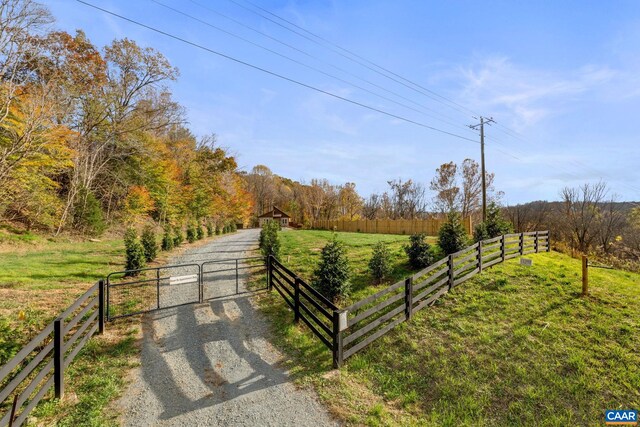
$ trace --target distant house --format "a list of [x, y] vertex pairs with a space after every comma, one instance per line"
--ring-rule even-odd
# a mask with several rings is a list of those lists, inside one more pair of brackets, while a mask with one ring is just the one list
[[290, 216], [281, 210], [274, 206], [274, 209], [259, 216], [258, 218], [259, 222], [259, 226], [262, 227], [264, 223], [270, 221], [274, 220], [279, 222], [282, 227], [288, 227], [290, 220]]

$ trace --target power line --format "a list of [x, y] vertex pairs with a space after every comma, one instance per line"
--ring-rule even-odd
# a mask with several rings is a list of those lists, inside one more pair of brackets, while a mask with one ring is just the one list
[[208, 52], [221, 57], [245, 66], [265, 73], [300, 86], [332, 97], [366, 109], [409, 123], [428, 129], [464, 140], [476, 143], [478, 142], [467, 137], [450, 132], [401, 116], [383, 110], [333, 93], [266, 69], [209, 48], [159, 29], [92, 4], [83, 0], [75, 0], [78, 2], [118, 18], [165, 36]]
[[[292, 23], [290, 24], [313, 36], [315, 38], [310, 37], [275, 20], [234, 0], [228, 0], [232, 3], [271, 22], [276, 25], [301, 37], [327, 49], [380, 75], [427, 97], [465, 114], [471, 113], [473, 115], [473, 111], [446, 98], [420, 85], [366, 59], [307, 30]], [[289, 21], [246, 0], [251, 5], [272, 15], [285, 22], [289, 23]], [[320, 43], [318, 40], [322, 40], [325, 44]], [[442, 101], [446, 99], [449, 103]]]
[[[267, 13], [307, 33], [318, 39], [335, 47], [384, 71], [409, 83], [453, 105], [458, 107], [461, 112], [467, 111], [468, 113], [475, 114], [473, 111], [462, 105], [454, 101], [418, 84], [375, 63], [347, 49], [342, 47], [337, 44], [302, 27], [284, 18], [265, 9], [249, 0], [245, 0], [245, 2], [250, 4], [254, 7]], [[238, 3], [234, 0], [229, 0], [236, 4]]]
[[[370, 80], [361, 77], [353, 73], [346, 69], [319, 58], [299, 48], [261, 31], [234, 18], [220, 12], [206, 5], [200, 3], [194, 0], [188, 0], [192, 3], [204, 9], [251, 31], [302, 54], [312, 59], [350, 76], [379, 89], [387, 93], [391, 94], [412, 104], [422, 108], [440, 117], [440, 120], [446, 123], [451, 123], [444, 120], [456, 120], [451, 117], [435, 109], [427, 107], [423, 104], [419, 103], [396, 92], [388, 89]], [[457, 126], [466, 130], [463, 125], [456, 125]]]
[[463, 128], [463, 126], [458, 124], [438, 117], [427, 112], [423, 109], [420, 110], [380, 94], [335, 75], [326, 72], [318, 68], [305, 63], [255, 42], [219, 27], [206, 21], [189, 14], [185, 12], [156, 0], [149, 0], [154, 3], [165, 8], [190, 19], [212, 28], [223, 33], [264, 50], [287, 60], [321, 74], [334, 79], [358, 89], [405, 108], [440, 121], [454, 127]]

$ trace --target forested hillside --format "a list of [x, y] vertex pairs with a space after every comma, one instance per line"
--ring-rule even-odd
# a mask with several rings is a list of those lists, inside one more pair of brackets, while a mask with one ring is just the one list
[[217, 145], [215, 135], [197, 139], [186, 125], [184, 108], [173, 99], [168, 85], [179, 77], [179, 72], [157, 49], [141, 47], [130, 39], [115, 40], [103, 49], [96, 48], [81, 30], [74, 35], [53, 30], [53, 18], [45, 7], [32, 1], [3, 2], [0, 12], [0, 76], [0, 221], [30, 229], [39, 229], [58, 233], [67, 229], [88, 234], [100, 234], [110, 223], [135, 223], [150, 217], [162, 224], [180, 225], [189, 220], [210, 220], [219, 223], [245, 220], [252, 210], [252, 201], [238, 172], [235, 159]]

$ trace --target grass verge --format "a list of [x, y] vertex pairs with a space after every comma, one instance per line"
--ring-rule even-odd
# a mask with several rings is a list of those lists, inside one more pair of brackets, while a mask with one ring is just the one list
[[[532, 254], [533, 267], [520, 266], [516, 258], [485, 271], [445, 296], [432, 307], [417, 312], [411, 323], [404, 323], [351, 359], [339, 371], [331, 371], [331, 354], [305, 327], [292, 325], [292, 314], [276, 294], [259, 297], [260, 307], [272, 321], [277, 345], [289, 355], [288, 367], [300, 384], [312, 384], [332, 414], [348, 424], [357, 425], [497, 426], [562, 425], [602, 425], [604, 410], [614, 408], [636, 409], [640, 407], [640, 312], [636, 303], [640, 300], [640, 275], [616, 270], [591, 270], [591, 296], [583, 298], [579, 295], [581, 285], [580, 262], [558, 253]], [[314, 270], [320, 236], [314, 230], [281, 233], [284, 260], [303, 275]], [[357, 296], [361, 297], [380, 288], [366, 286], [363, 272], [373, 244], [383, 236], [339, 233], [339, 238], [347, 244], [356, 275], [360, 274]], [[396, 251], [396, 267], [403, 263]], [[390, 245], [402, 245], [391, 240]]]
[[[4, 364], [23, 347], [26, 343], [91, 286], [112, 271], [122, 270], [124, 262], [124, 245], [121, 239], [77, 242], [61, 239], [49, 240], [36, 235], [33, 239], [4, 239], [0, 251], [0, 365]], [[106, 335], [93, 337], [65, 372], [66, 389], [64, 398], [60, 402], [53, 398], [52, 390], [31, 415], [28, 425], [117, 425], [117, 411], [108, 410], [110, 403], [121, 394], [126, 385], [126, 372], [138, 362], [137, 338], [139, 333], [139, 323], [136, 318], [107, 324]], [[153, 265], [164, 265], [168, 258], [188, 248], [208, 243], [213, 237], [189, 245], [185, 244], [169, 252], [162, 252]]]

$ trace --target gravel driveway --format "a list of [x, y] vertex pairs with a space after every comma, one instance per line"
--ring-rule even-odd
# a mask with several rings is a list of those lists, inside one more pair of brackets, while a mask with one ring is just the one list
[[[331, 426], [336, 424], [310, 391], [297, 389], [278, 363], [283, 357], [269, 342], [268, 326], [264, 318], [253, 306], [248, 293], [214, 298], [205, 303], [165, 309], [142, 317], [143, 345], [141, 357], [141, 367], [135, 370], [132, 384], [118, 403], [123, 410], [122, 424], [128, 426], [169, 425], [196, 426]], [[256, 248], [259, 230], [251, 229], [224, 236], [171, 260], [170, 264], [177, 264], [245, 257], [246, 251]], [[205, 287], [205, 298], [215, 297], [217, 293], [232, 294], [236, 285], [235, 272], [213, 273]], [[162, 297], [164, 301], [177, 300], [193, 291], [193, 285], [164, 286]], [[240, 291], [244, 290], [244, 278], [242, 274], [237, 278]], [[191, 274], [191, 270], [187, 269], [179, 274]]]

